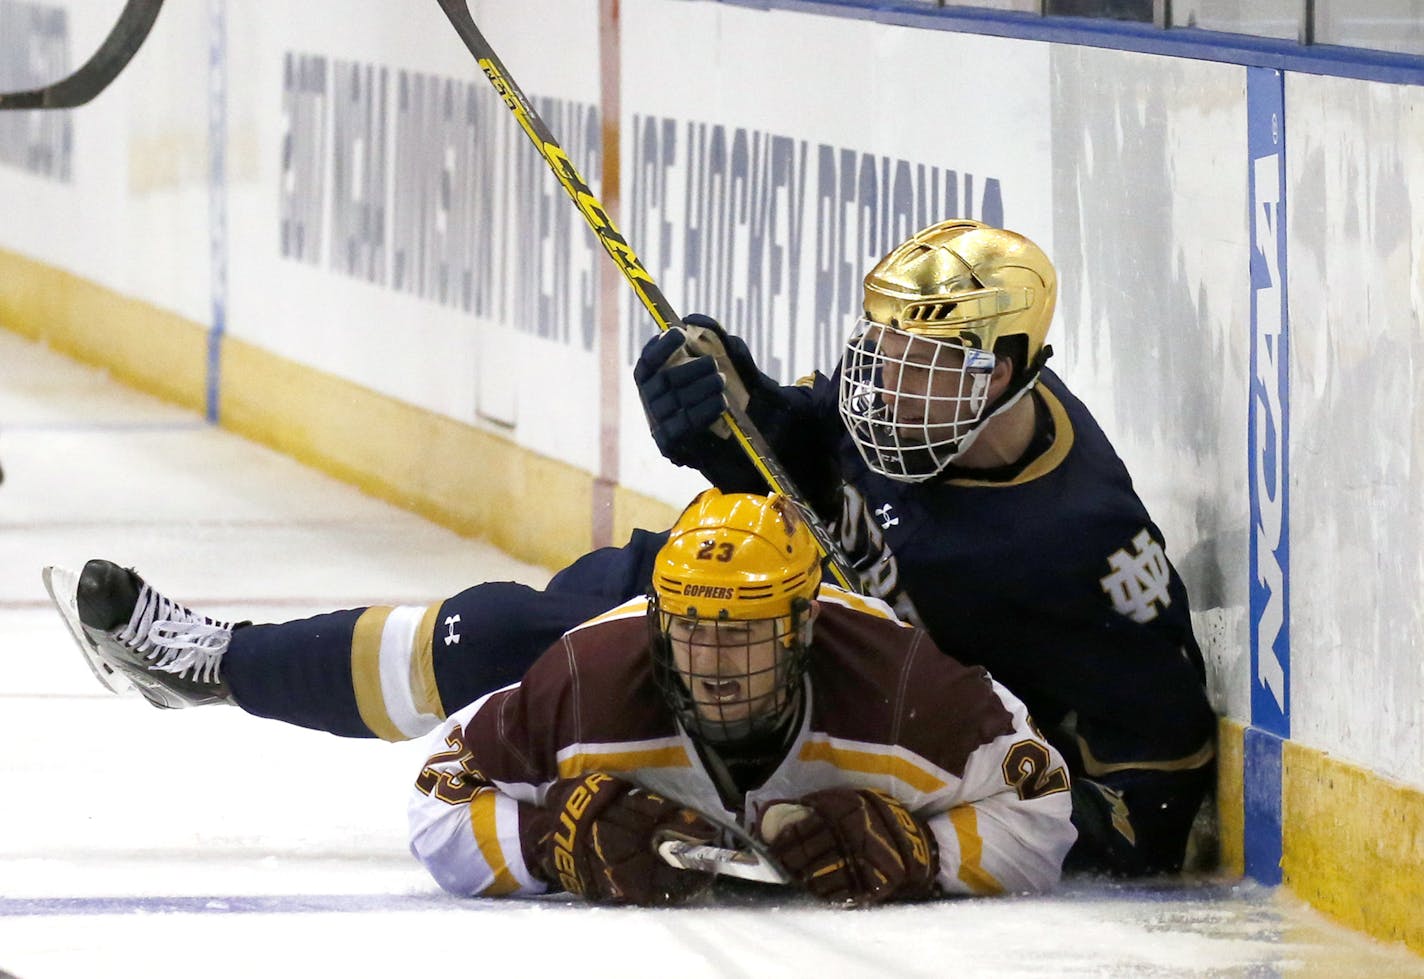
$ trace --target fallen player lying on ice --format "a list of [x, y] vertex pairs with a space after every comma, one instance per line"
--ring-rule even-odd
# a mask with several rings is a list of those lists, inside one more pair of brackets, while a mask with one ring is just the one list
[[[946, 895], [1033, 891], [1053, 886], [1075, 836], [1064, 759], [1036, 731], [1023, 704], [979, 667], [966, 667], [941, 652], [924, 632], [899, 623], [885, 605], [821, 583], [820, 552], [793, 505], [781, 497], [723, 493], [705, 491], [685, 510], [655, 559], [652, 594], [621, 605], [572, 629], [538, 659], [520, 682], [483, 697], [451, 715], [431, 736], [432, 753], [417, 779], [409, 808], [411, 848], [443, 888], [462, 895], [498, 896], [567, 891], [599, 903], [673, 904], [705, 888], [709, 874], [671, 866], [658, 852], [668, 840], [736, 846], [724, 825], [736, 825], [758, 842], [795, 885], [827, 901], [861, 905]], [[80, 625], [79, 632], [105, 658], [133, 658], [121, 635]]]

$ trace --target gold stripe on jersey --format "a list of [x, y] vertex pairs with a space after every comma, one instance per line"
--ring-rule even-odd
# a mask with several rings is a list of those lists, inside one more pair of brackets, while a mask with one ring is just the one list
[[595, 771], [621, 772], [659, 768], [691, 768], [691, 760], [684, 746], [677, 742], [648, 744], [642, 747], [635, 747], [625, 742], [605, 746], [593, 745], [573, 745], [561, 750], [558, 756], [558, 773], [560, 778], [567, 778]]
[[960, 856], [959, 878], [976, 894], [1000, 894], [1005, 890], [998, 880], [982, 866], [983, 841], [977, 827], [977, 811], [972, 805], [966, 804], [951, 809], [948, 814], [959, 844]]
[[824, 601], [875, 617], [895, 622], [900, 625], [909, 627], [897, 618], [891, 609], [880, 600], [867, 598], [824, 581], [816, 597], [818, 601]]
[[1052, 445], [1011, 480], [1005, 481], [980, 480], [969, 478], [955, 478], [944, 481], [949, 485], [965, 486], [1006, 487], [1030, 482], [1047, 474], [1059, 466], [1068, 455], [1075, 441], [1075, 434], [1066, 410], [1056, 396], [1044, 384], [1036, 384], [1033, 389], [1041, 398], [1048, 411], [1053, 424], [1054, 436]]
[[648, 598], [642, 596], [629, 600], [620, 605], [583, 622], [572, 628], [570, 632], [578, 631], [605, 622], [637, 615], [647, 615]]
[[359, 714], [366, 727], [380, 739], [393, 742], [408, 740], [408, 736], [397, 727], [387, 712], [381, 685], [380, 656], [384, 628], [394, 606], [372, 606], [365, 610], [356, 621], [351, 642], [351, 662], [352, 680]]
[[929, 794], [945, 789], [948, 783], [932, 768], [919, 765], [902, 754], [890, 754], [894, 749], [882, 748], [875, 750], [874, 746], [855, 748], [847, 747], [845, 742], [837, 743], [816, 732], [801, 748], [798, 757], [803, 762], [825, 762], [840, 770], [875, 776], [890, 776], [922, 793]]
[[500, 842], [496, 820], [496, 806], [501, 794], [493, 788], [485, 788], [478, 791], [469, 805], [470, 820], [473, 833], [481, 854], [493, 873], [493, 882], [480, 892], [481, 896], [501, 896], [520, 890], [520, 884], [511, 872]]
[[443, 720], [447, 715], [440, 698], [433, 665], [433, 644], [441, 603], [435, 603], [427, 608], [415, 635], [410, 664], [410, 686], [416, 709], [419, 713], [432, 715]]
[[1082, 759], [1084, 771], [1089, 775], [1098, 776], [1115, 772], [1141, 770], [1162, 771], [1180, 771], [1197, 769], [1209, 763], [1216, 755], [1214, 740], [1207, 740], [1200, 749], [1189, 755], [1178, 759], [1138, 761], [1111, 763], [1102, 762], [1093, 755], [1087, 742], [1079, 735], [1076, 740]]

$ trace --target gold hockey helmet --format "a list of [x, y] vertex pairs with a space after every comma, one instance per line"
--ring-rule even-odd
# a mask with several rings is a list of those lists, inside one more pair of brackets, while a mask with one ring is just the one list
[[784, 731], [797, 714], [810, 639], [812, 604], [821, 582], [821, 557], [814, 539], [795, 505], [782, 495], [726, 494], [711, 488], [698, 496], [679, 518], [655, 559], [649, 613], [655, 678], [672, 710], [692, 737], [723, 746], [743, 744]]
[[707, 619], [766, 619], [788, 616], [795, 601], [814, 598], [821, 580], [820, 554], [815, 541], [794, 503], [781, 495], [725, 494], [711, 488], [700, 494], [681, 514], [654, 563], [653, 584], [661, 610], [672, 614]]
[[[969, 220], [951, 220], [921, 230], [893, 249], [867, 274], [864, 283], [864, 314], [850, 337], [841, 367], [840, 414], [869, 468], [887, 477], [910, 482], [931, 479], [969, 448], [987, 420], [1015, 403], [1035, 382], [1051, 350], [1045, 342], [1056, 303], [1056, 274], [1050, 261], [1038, 246], [1020, 234]], [[1003, 356], [1014, 364], [1007, 385], [990, 401], [993, 370]]]
[[864, 277], [864, 310], [869, 320], [914, 334], [1004, 355], [1007, 338], [1022, 337], [1023, 351], [1018, 356], [1017, 371], [1028, 371], [1043, 347], [1056, 304], [1056, 274], [1052, 263], [1039, 247], [1021, 234], [965, 219], [941, 222], [918, 232], [892, 250]]

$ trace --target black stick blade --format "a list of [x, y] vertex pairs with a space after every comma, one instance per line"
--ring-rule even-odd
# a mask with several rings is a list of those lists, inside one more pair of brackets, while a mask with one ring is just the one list
[[131, 59], [148, 35], [163, 4], [163, 0], [128, 0], [113, 29], [95, 53], [74, 73], [42, 88], [0, 94], [0, 110], [51, 109], [67, 109], [86, 104], [108, 87]]

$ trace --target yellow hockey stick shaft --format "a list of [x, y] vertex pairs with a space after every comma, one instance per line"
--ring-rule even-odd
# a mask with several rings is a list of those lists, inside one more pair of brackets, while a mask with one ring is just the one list
[[[436, 0], [494, 88], [596, 234], [605, 249], [662, 331], [682, 326], [682, 322], [592, 190], [508, 72], [471, 17], [467, 0]], [[740, 408], [731, 404], [722, 419], [770, 490], [796, 501], [833, 576], [844, 589], [860, 592], [859, 579], [824, 524], [812, 510], [753, 423]]]

